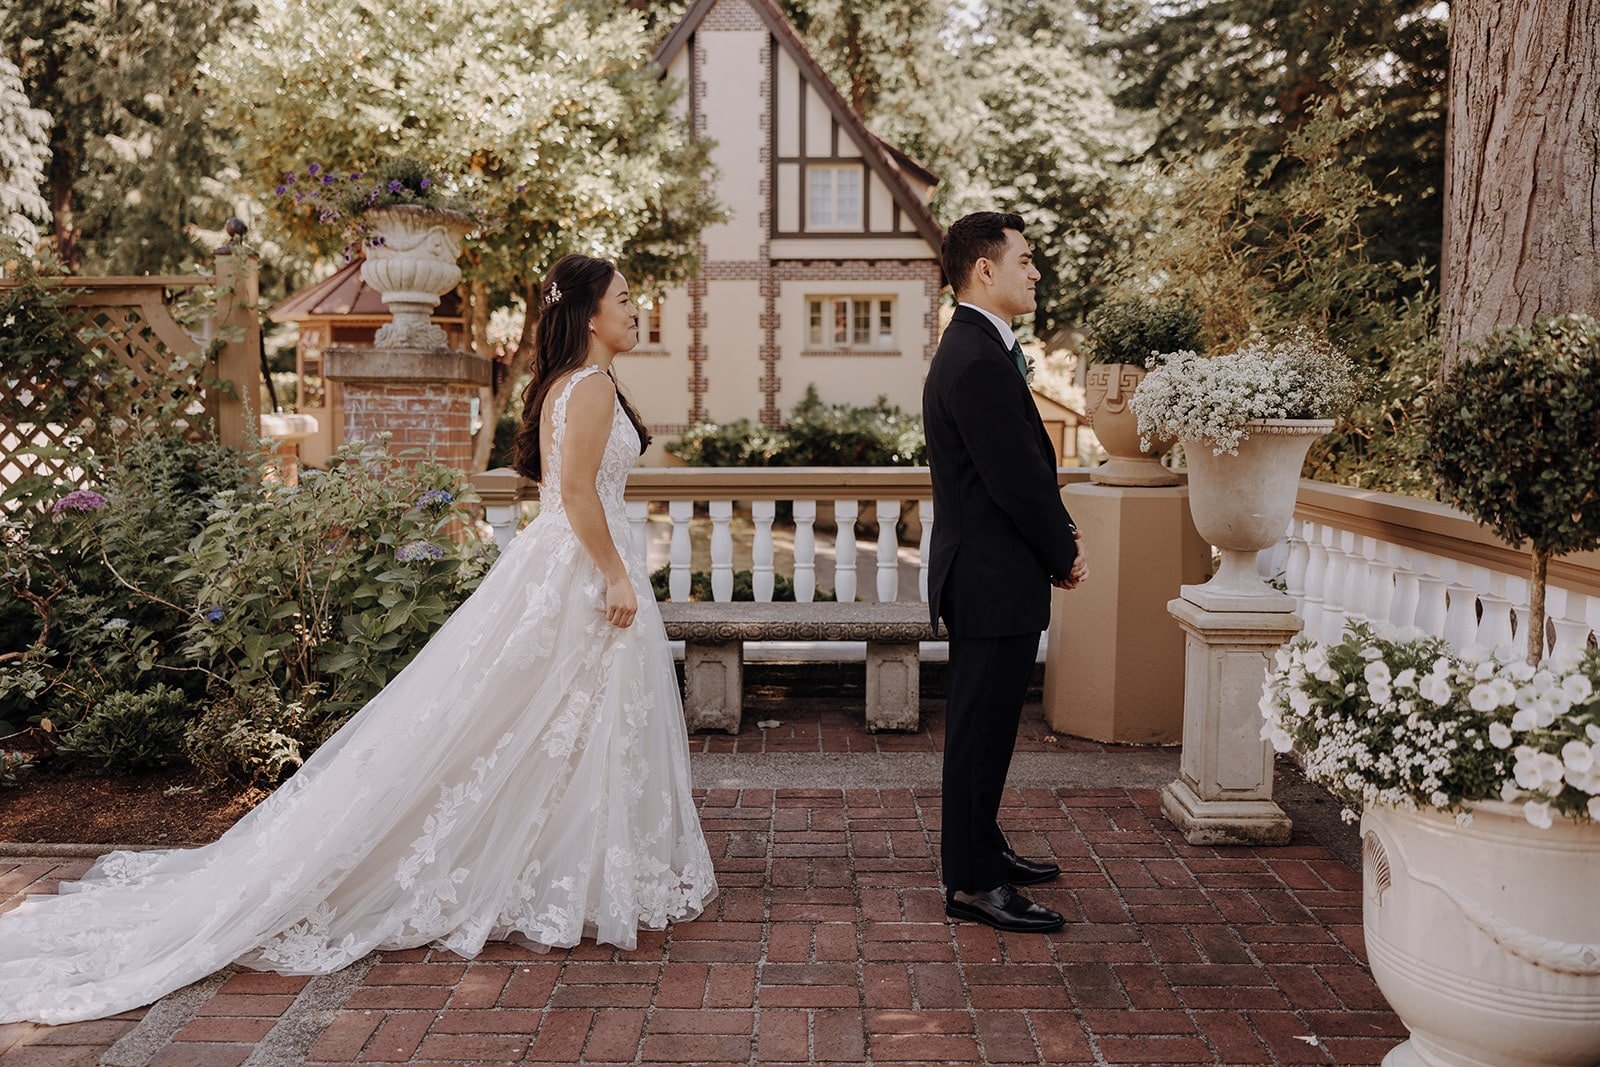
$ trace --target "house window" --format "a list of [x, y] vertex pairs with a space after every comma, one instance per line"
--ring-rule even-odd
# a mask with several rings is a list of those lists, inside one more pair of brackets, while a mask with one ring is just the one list
[[883, 297], [810, 297], [808, 301], [808, 347], [816, 349], [831, 348], [885, 349], [894, 347], [894, 299]]
[[862, 189], [863, 169], [860, 165], [848, 164], [844, 165], [811, 165], [806, 168], [807, 192], [807, 228], [814, 230], [862, 230]]
[[653, 346], [660, 345], [662, 340], [662, 300], [657, 298], [651, 306], [646, 309], [645, 340], [647, 344]]

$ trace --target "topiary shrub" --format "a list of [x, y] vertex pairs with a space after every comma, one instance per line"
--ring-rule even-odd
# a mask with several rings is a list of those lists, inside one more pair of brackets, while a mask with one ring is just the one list
[[188, 719], [188, 698], [181, 690], [158, 683], [154, 688], [140, 692], [114, 692], [100, 699], [82, 720], [61, 738], [58, 749], [64, 754], [86, 762], [102, 772], [119, 773], [154, 769], [166, 763], [178, 753]]
[[1508, 543], [1530, 545], [1531, 598], [1527, 661], [1537, 665], [1544, 652], [1546, 578], [1551, 557], [1600, 547], [1600, 321], [1584, 314], [1539, 319], [1532, 327], [1503, 327], [1478, 344], [1472, 357], [1455, 365], [1431, 390], [1427, 406], [1428, 443], [1426, 457], [1441, 484], [1446, 499], [1492, 529]]
[[1107, 302], [1088, 317], [1087, 324], [1091, 328], [1086, 348], [1090, 362], [1148, 367], [1153, 357], [1183, 351], [1200, 352], [1204, 349], [1200, 341], [1202, 318], [1200, 310], [1183, 298], [1152, 300], [1136, 297]]
[[926, 464], [926, 445], [920, 415], [906, 412], [881, 397], [872, 405], [825, 404], [813, 385], [791, 411], [783, 428], [771, 428], [743, 419], [724, 424], [700, 423], [666, 445], [668, 451], [692, 466], [913, 466]]

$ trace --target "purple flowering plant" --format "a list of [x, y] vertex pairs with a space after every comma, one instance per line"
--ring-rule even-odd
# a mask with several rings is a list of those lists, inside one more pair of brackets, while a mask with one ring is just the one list
[[87, 489], [76, 489], [55, 501], [50, 510], [55, 514], [61, 514], [65, 512], [74, 512], [83, 513], [104, 510], [108, 505], [107, 498], [97, 492]]
[[343, 175], [315, 161], [300, 171], [285, 173], [274, 191], [279, 200], [314, 217], [317, 223], [345, 228], [351, 239], [345, 250], [347, 260], [361, 248], [383, 244], [383, 238], [368, 233], [362, 217], [368, 212], [383, 208], [407, 205], [426, 209], [472, 214], [477, 206], [468, 199], [448, 192], [439, 178], [414, 158], [402, 157], [382, 162], [371, 171], [352, 171]]

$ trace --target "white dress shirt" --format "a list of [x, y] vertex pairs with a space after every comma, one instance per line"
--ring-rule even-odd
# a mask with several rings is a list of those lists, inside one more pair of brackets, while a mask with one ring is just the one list
[[985, 309], [969, 302], [960, 302], [957, 306], [970, 308], [981, 313], [993, 323], [999, 332], [1002, 342], [1008, 350], [1016, 344], [1016, 338], [1010, 323], [1004, 320]]

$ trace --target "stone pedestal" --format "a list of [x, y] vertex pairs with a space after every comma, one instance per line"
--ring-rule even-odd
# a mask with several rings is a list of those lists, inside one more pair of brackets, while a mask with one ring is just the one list
[[1211, 549], [1196, 531], [1189, 514], [1187, 487], [1139, 488], [1077, 483], [1063, 490], [1063, 501], [1079, 527], [1090, 575], [1080, 589], [1054, 592], [1044, 683], [1044, 710], [1053, 731], [1106, 742], [1172, 744], [1182, 738], [1184, 639], [1166, 606], [1184, 584], [1205, 580]]
[[487, 359], [449, 349], [331, 347], [325, 351], [325, 376], [342, 384], [345, 441], [374, 440], [379, 433], [390, 433], [389, 450], [412, 462], [430, 459], [470, 472], [473, 445], [472, 420], [481, 389], [492, 383], [492, 363]]
[[685, 643], [685, 685], [684, 708], [687, 729], [691, 732], [702, 730], [720, 730], [734, 735], [739, 732], [742, 714], [743, 641], [739, 640], [723, 642], [691, 641]]
[[1163, 789], [1163, 811], [1191, 844], [1283, 845], [1290, 838], [1290, 819], [1272, 799], [1273, 750], [1260, 736], [1262, 718], [1259, 705], [1266, 669], [1275, 650], [1301, 630], [1301, 619], [1289, 612], [1212, 612], [1179, 597], [1167, 606], [1185, 634], [1183, 745], [1179, 778]]
[[889, 731], [913, 731], [918, 728], [920, 719], [920, 656], [918, 643], [868, 641], [866, 651], [866, 724], [869, 732]]

